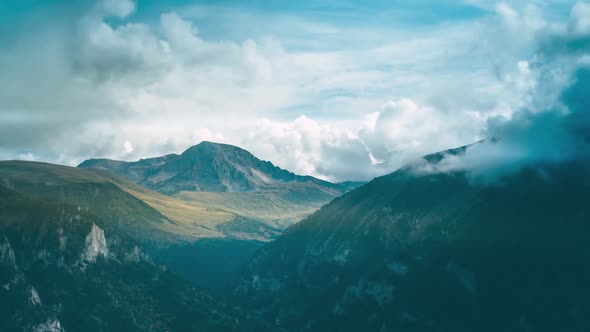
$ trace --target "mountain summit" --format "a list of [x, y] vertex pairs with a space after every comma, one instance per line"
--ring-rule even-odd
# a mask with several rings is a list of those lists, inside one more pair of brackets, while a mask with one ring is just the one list
[[[205, 141], [189, 148], [181, 154], [173, 154], [131, 162], [102, 159], [92, 159], [82, 162], [78, 167], [105, 170], [123, 177], [132, 182], [195, 206], [212, 211], [220, 211], [237, 216], [234, 220], [221, 226], [224, 234], [229, 234], [233, 237], [244, 238], [245, 234], [252, 238], [267, 240], [277, 235], [281, 230], [302, 219], [333, 199], [341, 195], [361, 184], [351, 182], [333, 183], [308, 176], [301, 176], [280, 168], [267, 161], [261, 160], [242, 148], [230, 145]], [[199, 216], [189, 216], [193, 219]]]
[[339, 186], [308, 176], [299, 176], [278, 167], [267, 161], [260, 160], [244, 149], [230, 145], [205, 141], [191, 147], [179, 155], [173, 154], [155, 158], [143, 159], [136, 162], [127, 162], [104, 159], [91, 159], [85, 161], [78, 166], [84, 168], [96, 168], [110, 171], [151, 189], [170, 195], [183, 191], [230, 192], [250, 192], [268, 188], [281, 184], [291, 182], [302, 182], [311, 181], [317, 184], [329, 187]]

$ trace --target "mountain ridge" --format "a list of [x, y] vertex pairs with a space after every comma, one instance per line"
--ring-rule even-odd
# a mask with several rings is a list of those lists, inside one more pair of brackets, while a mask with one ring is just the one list
[[[312, 177], [298, 175], [274, 165], [269, 161], [262, 161], [246, 150], [236, 146], [205, 141], [186, 149], [182, 154], [173, 154], [131, 162], [102, 159], [91, 159], [81, 163], [78, 168], [83, 169], [98, 169], [111, 172], [139, 185], [190, 204], [216, 211], [226, 212], [237, 216], [235, 220], [223, 226], [224, 233], [237, 238], [247, 237], [256, 240], [267, 241], [275, 237], [284, 229], [302, 219], [333, 199], [359, 186], [360, 182], [333, 183]], [[251, 232], [256, 229], [261, 229], [257, 234]]]
[[190, 147], [180, 154], [169, 154], [165, 156], [143, 159], [133, 162], [129, 162], [106, 159], [90, 159], [78, 164], [79, 168], [95, 168], [107, 170], [124, 177], [139, 184], [168, 195], [173, 195], [183, 191], [196, 192], [250, 192], [263, 190], [270, 187], [295, 182], [311, 182], [320, 186], [342, 190], [355, 184], [350, 182], [341, 184], [333, 183], [310, 176], [302, 176], [276, 166], [272, 162], [259, 159], [246, 150], [233, 145], [205, 141]]
[[[276, 330], [296, 331], [355, 330], [446, 331], [584, 331], [590, 327], [584, 317], [590, 313], [584, 299], [590, 292], [585, 282], [590, 275], [586, 262], [590, 257], [590, 250], [585, 239], [590, 230], [587, 218], [590, 213], [587, 198], [590, 194], [590, 166], [583, 162], [535, 165], [507, 175], [493, 185], [472, 183], [466, 171], [420, 173], [410, 165], [378, 178], [334, 200], [300, 222], [287, 229], [280, 237], [260, 249], [250, 262], [235, 290], [238, 301], [259, 309], [256, 314], [263, 319], [274, 321]], [[422, 161], [438, 163], [447, 156], [464, 153], [468, 146], [425, 156]]]

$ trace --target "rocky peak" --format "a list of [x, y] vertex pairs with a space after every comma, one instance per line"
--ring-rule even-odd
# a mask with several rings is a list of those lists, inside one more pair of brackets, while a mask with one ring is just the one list
[[288, 182], [321, 181], [310, 177], [299, 176], [278, 167], [267, 161], [260, 160], [249, 152], [236, 146], [205, 141], [189, 148], [179, 155], [172, 154], [161, 157], [143, 159], [136, 162], [126, 162], [101, 159], [94, 159], [83, 162], [78, 166], [84, 168], [97, 168], [110, 171], [137, 183], [165, 194], [170, 195], [183, 191], [236, 192], [256, 191], [262, 188]]

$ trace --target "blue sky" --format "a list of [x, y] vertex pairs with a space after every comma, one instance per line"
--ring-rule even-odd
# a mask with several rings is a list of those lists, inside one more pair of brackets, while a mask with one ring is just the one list
[[562, 91], [587, 53], [584, 44], [576, 59], [567, 54], [549, 61], [564, 74], [555, 78], [547, 88], [538, 81], [547, 66], [540, 57], [549, 37], [564, 39], [586, 34], [588, 5], [583, 2], [541, 0], [494, 2], [476, 0], [454, 1], [252, 1], [125, 0], [62, 1], [4, 0], [0, 4], [0, 95], [0, 159], [32, 159], [73, 165], [91, 156], [130, 160], [180, 151], [204, 139], [235, 144], [292, 171], [333, 180], [363, 180], [389, 172], [423, 154], [477, 141], [490, 135], [489, 119], [510, 118], [519, 110], [560, 103], [557, 95], [539, 93], [540, 87]]

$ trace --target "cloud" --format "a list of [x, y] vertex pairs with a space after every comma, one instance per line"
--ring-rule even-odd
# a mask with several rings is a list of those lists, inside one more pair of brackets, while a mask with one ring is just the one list
[[579, 160], [587, 161], [590, 156], [590, 72], [590, 65], [585, 61], [590, 55], [590, 32], [580, 28], [580, 13], [588, 9], [587, 4], [579, 3], [573, 7], [569, 21], [563, 25], [549, 26], [538, 34], [537, 47], [530, 63], [521, 65], [523, 71], [533, 82], [525, 83], [530, 91], [525, 103], [517, 110], [507, 115], [489, 117], [484, 133], [488, 140], [484, 143], [470, 146], [463, 156], [450, 156], [433, 170], [436, 171], [466, 170], [476, 179], [490, 181], [525, 167], [550, 165]]
[[[203, 5], [198, 13], [180, 7], [143, 5], [129, 0], [103, 0], [74, 5], [66, 0], [19, 20], [18, 32], [6, 40], [0, 35], [0, 87], [0, 156], [10, 159], [31, 153], [41, 160], [72, 164], [93, 156], [130, 160], [181, 151], [203, 139], [241, 145], [256, 154], [290, 170], [334, 180], [366, 180], [392, 171], [421, 155], [472, 142], [489, 135], [495, 130], [491, 118], [512, 119], [518, 109], [542, 109], [558, 104], [554, 86], [540, 83], [551, 80], [561, 88], [571, 83], [569, 58], [556, 54], [577, 53], [577, 61], [583, 61], [587, 7], [582, 3], [572, 8], [570, 21], [557, 28], [542, 17], [542, 8], [527, 5], [522, 11], [503, 3], [489, 9], [489, 15], [456, 21], [444, 18], [423, 25], [379, 24], [381, 17], [353, 24], [334, 15], [319, 13], [273, 13], [238, 7], [229, 10]], [[560, 64], [552, 71], [549, 64]]]
[[135, 9], [135, 5], [134, 1], [130, 0], [102, 0], [102, 4], [103, 8], [108, 15], [112, 15], [116, 16], [120, 18], [124, 18], [131, 14]]
[[257, 155], [264, 159], [271, 160], [280, 166], [302, 174], [308, 174], [331, 180], [343, 180], [365, 178], [375, 174], [375, 170], [370, 169], [370, 161], [368, 152], [356, 135], [353, 129], [343, 128], [321, 124], [305, 116], [301, 116], [290, 122], [277, 122], [266, 119], [260, 120], [256, 128], [250, 132], [243, 144]]
[[123, 145], [124, 153], [128, 154], [133, 152], [134, 150], [133, 146], [129, 140], [125, 140], [125, 141]]
[[39, 157], [31, 153], [25, 153], [27, 154], [22, 154], [18, 155], [18, 160], [35, 161], [37, 161]]
[[303, 115], [291, 122], [277, 122], [266, 119], [259, 121], [258, 125], [242, 144], [258, 155], [293, 171], [335, 181], [354, 180], [366, 180], [394, 170], [426, 154], [477, 140], [479, 131], [460, 127], [469, 118], [472, 123], [483, 120], [474, 118], [470, 113], [447, 115], [430, 107], [418, 105], [415, 101], [407, 99], [386, 102], [380, 111], [369, 114], [355, 125], [345, 126], [323, 125]]
[[[141, 152], [149, 155], [161, 152], [160, 146], [176, 149], [195, 143], [192, 131], [212, 125], [227, 124], [225, 117], [232, 113], [237, 120], [241, 111], [252, 114], [281, 107], [286, 99], [290, 99], [290, 91], [279, 82], [269, 80], [270, 66], [275, 66], [267, 53], [281, 52], [279, 46], [271, 41], [257, 42], [249, 40], [241, 44], [233, 42], [209, 42], [200, 38], [196, 28], [173, 12], [161, 14], [158, 28], [143, 23], [129, 22], [111, 23], [107, 18], [114, 15], [123, 18], [133, 13], [135, 3], [128, 1], [102, 1], [101, 6], [87, 9], [86, 14], [68, 18], [63, 26], [53, 24], [59, 15], [51, 17], [50, 24], [33, 25], [29, 34], [17, 46], [0, 50], [0, 64], [3, 74], [0, 80], [0, 150], [11, 150], [14, 158], [18, 151], [42, 151], [39, 158], [61, 162], [64, 154], [72, 163], [91, 156], [132, 158]], [[120, 150], [122, 142], [135, 133], [145, 134], [149, 127], [161, 143], [150, 151], [138, 147], [153, 143], [149, 137], [132, 137], [135, 146], [134, 153]], [[211, 119], [212, 112], [218, 113], [219, 119]], [[178, 132], [170, 133], [166, 128], [174, 128]], [[173, 134], [179, 139], [168, 139]], [[39, 47], [44, 49], [41, 57]], [[65, 29], [71, 25], [76, 29]]]
[[577, 2], [573, 7], [571, 11], [571, 16], [568, 27], [571, 32], [575, 34], [582, 35], [590, 33], [590, 4], [582, 2]]

